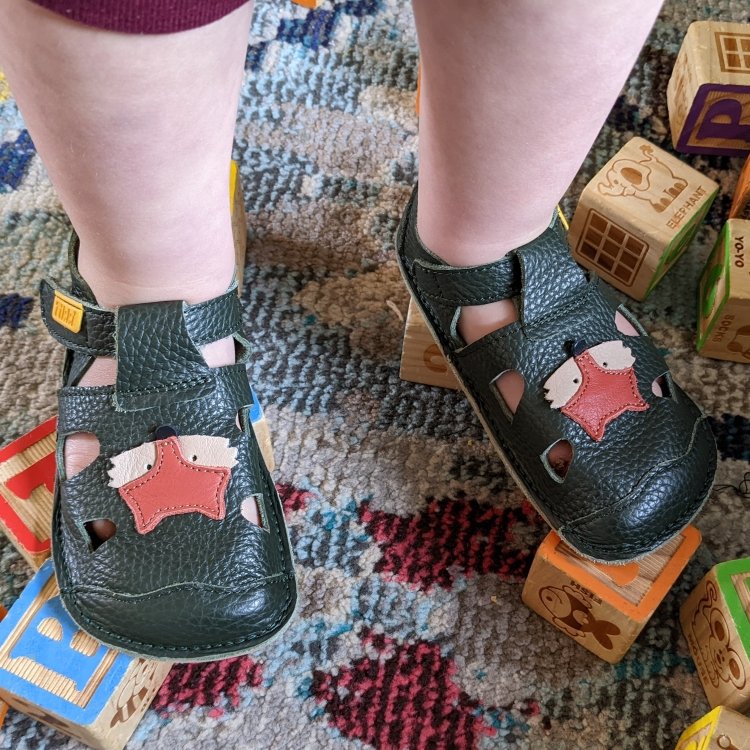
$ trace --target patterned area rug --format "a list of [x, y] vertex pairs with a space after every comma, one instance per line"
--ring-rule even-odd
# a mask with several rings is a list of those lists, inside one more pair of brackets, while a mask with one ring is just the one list
[[[407, 295], [396, 268], [392, 245], [396, 224], [416, 176], [417, 126], [414, 109], [417, 51], [410, 6], [405, 0], [341, 0], [311, 12], [286, 2], [259, 0], [247, 58], [236, 148], [247, 196], [250, 236], [243, 302], [257, 344], [250, 374], [270, 419], [284, 501], [298, 565], [301, 599], [298, 617], [282, 639], [247, 658], [174, 668], [128, 747], [135, 748], [423, 748], [672, 749], [681, 730], [709, 709], [678, 626], [678, 606], [712, 563], [747, 554], [748, 500], [730, 489], [717, 491], [699, 523], [706, 542], [622, 663], [610, 667], [527, 610], [520, 600], [521, 585], [546, 527], [509, 479], [462, 395], [400, 381], [397, 373]], [[0, 83], [0, 248], [0, 437], [7, 442], [54, 413], [61, 351], [44, 332], [34, 292], [42, 275], [62, 279], [67, 221], [6, 87]], [[718, 483], [739, 485], [750, 457], [748, 368], [698, 357], [693, 346], [697, 278], [726, 213], [740, 160], [702, 156], [685, 160], [721, 183], [722, 192], [697, 240], [646, 304], [632, 305], [662, 347], [668, 348], [674, 375], [711, 415], [721, 450]], [[668, 1], [633, 73], [563, 206], [570, 217], [584, 183], [619, 147], [636, 134], [669, 149], [666, 86], [683, 33], [696, 17], [748, 21], [746, 0], [698, 4]], [[10, 712], [0, 746], [12, 750], [81, 747], [21, 714]], [[10, 606], [31, 575], [21, 557], [3, 539], [0, 543], [0, 600]]]

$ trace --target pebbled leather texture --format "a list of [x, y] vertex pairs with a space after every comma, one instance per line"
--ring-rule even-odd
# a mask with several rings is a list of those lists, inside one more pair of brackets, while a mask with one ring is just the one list
[[[86, 304], [80, 341], [71, 341], [64, 369], [64, 384], [59, 393], [57, 474], [53, 520], [52, 549], [63, 605], [82, 629], [109, 646], [150, 658], [199, 662], [245, 653], [280, 632], [290, 619], [296, 606], [296, 587], [291, 552], [279, 498], [261, 455], [251, 424], [242, 418], [243, 429], [238, 428], [235, 417], [251, 408], [252, 398], [244, 363], [209, 369], [197, 346], [232, 333], [244, 347], [238, 299], [235, 290], [197, 306], [178, 301], [128, 306], [114, 311], [99, 309], [89, 289], [77, 274], [72, 250], [72, 290], [63, 293]], [[237, 455], [224, 494], [225, 514], [219, 521], [197, 511], [164, 516], [147, 534], [137, 533], [133, 513], [110, 482], [111, 458], [155, 439], [155, 429], [167, 425], [179, 435], [221, 437]], [[78, 431], [93, 432], [100, 442], [100, 455], [79, 474], [66, 479], [62, 465], [63, 439]], [[113, 386], [83, 387], [76, 385], [93, 356], [82, 348], [112, 351], [118, 358], [117, 384]], [[116, 534], [94, 549], [84, 525], [90, 520], [108, 518], [116, 525]], [[50, 317], [52, 285], [43, 281], [41, 292], [43, 315], [54, 337], [70, 339]], [[243, 502], [251, 496], [257, 502], [263, 526], [252, 523], [242, 513]]]
[[[416, 186], [397, 233], [397, 254], [407, 285], [498, 447], [532, 502], [556, 531], [584, 556], [605, 562], [627, 562], [655, 550], [686, 526], [700, 510], [710, 491], [716, 467], [715, 441], [702, 412], [672, 380], [663, 357], [628, 311], [618, 306], [598, 277], [585, 273], [571, 258], [565, 234], [556, 214], [549, 228], [541, 236], [493, 264], [473, 268], [469, 273], [446, 265], [422, 245], [416, 232], [417, 190]], [[643, 411], [626, 410], [606, 425], [606, 435], [599, 441], [592, 439], [583, 426], [551, 406], [545, 396], [544, 383], [571, 357], [574, 341], [592, 347], [607, 341], [623, 341], [632, 354], [638, 389], [649, 406]], [[450, 330], [459, 313], [457, 300], [484, 298], [491, 289], [503, 289], [517, 296], [519, 320], [467, 346]], [[494, 385], [498, 376], [509, 369], [522, 373], [525, 389], [515, 414], [510, 415]], [[544, 454], [557, 440], [569, 440], [574, 456], [564, 480], [545, 465]], [[440, 290], [445, 290], [453, 273], [458, 279], [455, 290], [436, 295], [430, 278], [426, 295], [421, 288], [425, 266], [440, 276]], [[639, 336], [624, 336], [614, 324], [618, 309], [644, 334]], [[659, 398], [652, 393], [652, 381], [664, 374], [671, 394]]]

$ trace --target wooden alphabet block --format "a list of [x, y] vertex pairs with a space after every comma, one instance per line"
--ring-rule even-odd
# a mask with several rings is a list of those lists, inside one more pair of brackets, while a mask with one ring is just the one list
[[605, 565], [582, 558], [552, 531], [538, 548], [522, 593], [522, 600], [532, 610], [593, 653], [608, 662], [615, 663], [621, 660], [672, 586], [701, 542], [699, 530], [690, 526], [653, 553], [637, 561], [622, 565]]
[[750, 750], [750, 719], [724, 706], [720, 706], [712, 710], [685, 730], [678, 740], [675, 750]]
[[680, 49], [667, 90], [669, 117], [674, 148], [680, 152], [731, 155], [747, 155], [750, 151], [750, 24], [699, 21], [691, 24]]
[[320, 6], [321, 2], [320, 0], [293, 0], [294, 3], [299, 5], [310, 9], [314, 9]]
[[642, 138], [633, 138], [607, 163], [583, 190], [569, 232], [571, 250], [577, 262], [596, 273], [613, 286], [635, 299], [641, 300], [645, 298], [686, 249], [708, 211], [718, 191], [718, 184]]
[[169, 671], [171, 662], [147, 660], [109, 649], [79, 629], [62, 607], [51, 561], [47, 561], [31, 580], [0, 625], [0, 698], [14, 708], [92, 747], [102, 750], [120, 750], [126, 744]]
[[721, 705], [743, 712], [750, 708], [750, 557], [714, 565], [680, 608], [681, 625], [709, 703], [713, 707]]
[[725, 225], [704, 268], [699, 285], [699, 304], [696, 348], [703, 356], [740, 362], [750, 362], [750, 220], [730, 219]]
[[400, 375], [401, 379], [413, 382], [442, 387], [458, 389], [459, 385], [454, 375], [432, 335], [422, 315], [413, 300], [410, 300], [404, 336], [400, 369]]
[[275, 467], [275, 462], [270, 432], [263, 410], [254, 390], [251, 387], [253, 402], [249, 415], [253, 430], [268, 470], [273, 471]]
[[238, 285], [238, 294], [241, 289], [246, 258], [247, 236], [247, 218], [241, 181], [239, 175], [237, 164], [233, 159], [230, 164], [230, 210], [236, 261]]
[[739, 219], [750, 220], [750, 157], [748, 157], [738, 179], [729, 213], [729, 218], [735, 218]]
[[54, 416], [0, 450], [0, 527], [19, 552], [34, 569], [38, 569], [50, 553], [50, 538], [55, 470], [56, 421]]

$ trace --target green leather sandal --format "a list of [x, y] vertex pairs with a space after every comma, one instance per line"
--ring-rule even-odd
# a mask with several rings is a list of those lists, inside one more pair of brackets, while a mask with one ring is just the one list
[[[52, 535], [52, 550], [62, 603], [78, 626], [110, 647], [151, 658], [184, 661], [212, 660], [242, 654], [278, 634], [289, 621], [296, 605], [296, 584], [280, 499], [264, 463], [249, 420], [253, 402], [245, 367], [250, 348], [242, 333], [241, 308], [235, 286], [225, 294], [198, 305], [172, 301], [119, 307], [115, 312], [100, 307], [76, 267], [77, 237], [70, 242], [71, 291], [64, 291], [44, 280], [41, 285], [41, 314], [51, 334], [67, 348], [59, 400], [57, 466]], [[63, 461], [64, 439], [77, 432], [94, 433], [100, 442], [100, 455], [80, 473], [66, 479]], [[81, 387], [76, 384], [97, 355], [117, 358], [117, 378], [115, 386]], [[210, 369], [200, 354], [199, 346], [232, 335], [239, 353], [237, 364]], [[90, 522], [106, 518], [116, 526], [115, 535], [103, 542], [89, 534]], [[256, 507], [262, 523], [253, 523]]]
[[[557, 214], [544, 234], [497, 262], [469, 268], [450, 267], [424, 247], [417, 234], [417, 192], [415, 188], [397, 233], [397, 255], [405, 281], [441, 349], [510, 473], [551, 527], [583, 556], [602, 562], [621, 563], [646, 555], [673, 537], [693, 519], [708, 497], [716, 468], [716, 444], [703, 413], [672, 380], [665, 361], [631, 313], [616, 302], [598, 278], [583, 271], [570, 257], [565, 234]], [[520, 319], [468, 345], [458, 336], [457, 325], [461, 307], [514, 297]], [[498, 378], [509, 370], [521, 374], [525, 388], [518, 407], [512, 413], [495, 385]], [[549, 459], [552, 447], [560, 441], [566, 441], [573, 457], [562, 466]], [[618, 310], [640, 335], [626, 335], [617, 328], [615, 316]], [[651, 389], [655, 381], [662, 386], [662, 397]]]

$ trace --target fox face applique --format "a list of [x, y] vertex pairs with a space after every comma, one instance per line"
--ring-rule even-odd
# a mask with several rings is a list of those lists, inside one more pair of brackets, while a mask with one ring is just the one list
[[222, 520], [226, 514], [225, 496], [232, 468], [237, 462], [237, 449], [230, 446], [228, 438], [200, 435], [171, 436], [146, 443], [113, 456], [109, 486], [117, 488], [120, 496], [133, 513], [137, 531], [142, 534], [152, 531], [160, 521], [169, 516], [193, 512], [201, 513], [214, 520]]
[[545, 397], [550, 402], [551, 408], [557, 409], [581, 426], [593, 440], [600, 441], [604, 436], [607, 425], [626, 411], [645, 411], [650, 407], [640, 394], [633, 366], [635, 362], [630, 350], [622, 341], [613, 340], [588, 348], [576, 347], [576, 353], [560, 366], [544, 383]]

